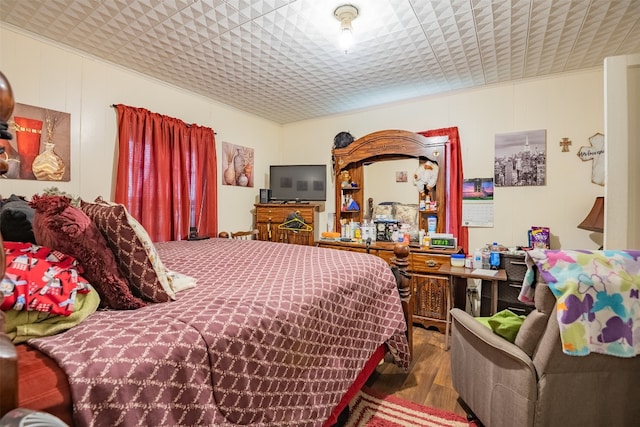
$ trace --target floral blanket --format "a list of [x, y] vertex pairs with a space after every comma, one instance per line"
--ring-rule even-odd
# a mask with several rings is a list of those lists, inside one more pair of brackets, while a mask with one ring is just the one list
[[519, 299], [524, 302], [532, 302], [536, 271], [548, 285], [557, 298], [557, 313], [564, 353], [579, 356], [594, 352], [623, 357], [631, 357], [640, 354], [640, 250], [569, 251], [559, 250], [532, 250], [527, 253], [526, 259], [528, 267]]

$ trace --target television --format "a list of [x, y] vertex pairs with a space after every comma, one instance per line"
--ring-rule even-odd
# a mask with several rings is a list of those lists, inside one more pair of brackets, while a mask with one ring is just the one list
[[305, 201], [326, 201], [326, 165], [322, 164], [314, 165], [270, 165], [270, 180], [271, 200], [285, 202], [294, 201], [298, 202]]

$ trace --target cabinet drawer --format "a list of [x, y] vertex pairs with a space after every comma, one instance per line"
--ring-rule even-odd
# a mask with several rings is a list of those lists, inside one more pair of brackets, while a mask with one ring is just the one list
[[527, 315], [532, 311], [534, 307], [520, 303], [517, 304], [509, 301], [498, 300], [497, 309], [498, 312], [507, 309], [517, 315]]
[[446, 263], [450, 263], [450, 257], [445, 255], [430, 254], [416, 253], [410, 253], [410, 263], [409, 270], [417, 272], [436, 272], [439, 270], [440, 266]]
[[502, 300], [515, 302], [516, 303], [520, 303], [518, 297], [522, 288], [522, 282], [504, 282], [498, 284], [498, 298]]
[[261, 223], [265, 223], [270, 221], [275, 224], [280, 224], [284, 222], [289, 214], [298, 211], [303, 218], [305, 223], [310, 224], [314, 224], [314, 210], [310, 208], [297, 209], [293, 208], [258, 208], [256, 211], [256, 222]]
[[[498, 298], [497, 303], [497, 312], [507, 309], [518, 315], [526, 315], [530, 313], [535, 307], [523, 303], [510, 301], [506, 301]], [[481, 300], [480, 315], [481, 316], [487, 317], [491, 315], [490, 311], [491, 307], [491, 301], [489, 297], [482, 296]]]
[[436, 276], [432, 276], [412, 275], [411, 281], [411, 285], [414, 291], [414, 315], [435, 319], [443, 320], [446, 319], [446, 300], [449, 289], [449, 284], [448, 279]]
[[[375, 255], [383, 259], [390, 265], [392, 264], [392, 260], [396, 259], [395, 258], [395, 255], [393, 251], [389, 251], [381, 250], [380, 251], [376, 251]], [[371, 253], [374, 254], [373, 250]]]
[[504, 264], [504, 268], [506, 272], [507, 278], [510, 281], [519, 282], [523, 282], [524, 278], [527, 268], [525, 261], [524, 256], [514, 255], [503, 255]]

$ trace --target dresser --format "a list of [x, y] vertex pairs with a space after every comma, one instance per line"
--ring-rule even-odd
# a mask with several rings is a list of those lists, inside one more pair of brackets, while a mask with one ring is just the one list
[[[503, 253], [501, 256], [501, 266], [506, 272], [507, 280], [500, 283], [497, 289], [497, 311], [508, 309], [518, 315], [530, 313], [534, 307], [530, 305], [522, 303], [518, 299], [527, 268], [524, 255], [518, 254]], [[483, 281], [481, 293], [481, 299], [480, 316], [491, 316], [491, 285], [487, 282]]]
[[319, 205], [308, 203], [265, 203], [265, 204], [254, 204], [255, 220], [255, 227], [258, 231], [257, 239], [260, 240], [313, 246], [318, 239], [318, 219]]
[[[447, 300], [450, 290], [450, 277], [448, 272], [442, 273], [441, 266], [450, 264], [450, 254], [461, 252], [459, 248], [451, 249], [432, 249], [421, 247], [410, 247], [407, 270], [410, 274], [410, 281], [411, 299], [413, 303], [412, 317], [413, 323], [420, 324], [426, 328], [433, 327], [444, 333], [446, 329], [447, 317]], [[394, 249], [395, 243], [389, 242], [372, 242], [368, 252], [385, 260], [388, 264], [392, 265], [394, 258]], [[316, 246], [349, 251], [366, 252], [367, 248], [363, 243], [328, 240], [318, 240]]]

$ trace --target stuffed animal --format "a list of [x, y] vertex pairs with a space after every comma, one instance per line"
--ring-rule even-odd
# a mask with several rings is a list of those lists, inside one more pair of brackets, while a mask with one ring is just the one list
[[416, 185], [418, 192], [423, 196], [429, 193], [435, 186], [437, 182], [439, 169], [437, 163], [430, 160], [427, 160], [424, 164], [420, 165], [414, 174], [414, 185]]

